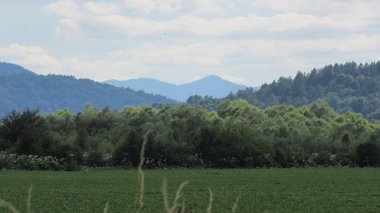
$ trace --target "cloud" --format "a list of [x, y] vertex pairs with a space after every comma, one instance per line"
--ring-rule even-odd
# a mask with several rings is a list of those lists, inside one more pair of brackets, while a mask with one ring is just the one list
[[200, 0], [124, 0], [124, 6], [130, 11], [137, 13], [146, 13], [144, 14], [153, 13], [162, 13], [166, 14], [183, 12], [205, 14], [219, 14], [226, 11], [225, 10], [233, 4], [233, 1], [217, 0], [206, 0], [208, 1]]
[[282, 1], [274, 0], [266, 0], [246, 1], [242, 0], [240, 3], [244, 2], [249, 4], [254, 7], [264, 7], [272, 9], [279, 12], [290, 12], [303, 13], [324, 15], [329, 14], [338, 13], [342, 13], [346, 12], [347, 15], [351, 12], [363, 10], [368, 11], [376, 11], [377, 6], [379, 6], [380, 2], [376, 0], [365, 0], [361, 1], [353, 0], [317, 0], [319, 1], [311, 0], [280, 0]]
[[[133, 37], [142, 36], [151, 36], [162, 33], [185, 33], [191, 35], [214, 37], [219, 36], [226, 36], [253, 33], [266, 33], [271, 34], [292, 31], [308, 31], [315, 30], [328, 32], [331, 31], [345, 31], [358, 32], [379, 26], [380, 13], [373, 9], [370, 4], [354, 4], [358, 7], [350, 7], [345, 11], [323, 15], [307, 14], [298, 12], [304, 10], [310, 2], [309, 0], [297, 0], [300, 4], [299, 9], [287, 10], [291, 12], [283, 12], [269, 16], [259, 15], [254, 11], [238, 16], [219, 18], [206, 18], [193, 14], [189, 15], [185, 12], [181, 13], [176, 16], [161, 20], [149, 18], [142, 16], [128, 16], [128, 14], [122, 13], [119, 5], [112, 3], [93, 2], [87, 1], [82, 6], [70, 0], [61, 0], [57, 2], [49, 5], [44, 9], [52, 14], [57, 15], [60, 19], [56, 30], [63, 38], [72, 35], [80, 35], [87, 34], [91, 37], [98, 37], [99, 34], [104, 35], [104, 33], [96, 33], [107, 31], [108, 37], [116, 37], [121, 34], [121, 35]], [[180, 0], [125, 0], [124, 4], [127, 8], [148, 13], [155, 11], [165, 12], [176, 11], [186, 5]], [[190, 9], [199, 13], [204, 13], [208, 12], [213, 13], [223, 12], [226, 8], [231, 7], [232, 3], [228, 6], [215, 0], [207, 1], [191, 0], [188, 4], [192, 5]], [[292, 7], [288, 4], [280, 3], [276, 6], [272, 1], [259, 1], [255, 4], [278, 7], [284, 10]], [[348, 6], [340, 0], [334, 0], [335, 4], [340, 5]], [[321, 8], [326, 6], [320, 3]]]
[[86, 10], [93, 14], [98, 14], [102, 15], [113, 14], [120, 12], [121, 8], [118, 4], [106, 2], [96, 2], [88, 1], [84, 3], [83, 6], [85, 9]]
[[58, 16], [59, 17], [68, 18], [77, 20], [80, 19], [83, 14], [80, 11], [80, 9], [76, 2], [72, 0], [60, 0], [46, 6], [44, 9], [47, 13], [53, 14]]
[[5, 47], [0, 47], [0, 57], [5, 61], [21, 65], [39, 74], [47, 75], [48, 74], [52, 74], [73, 75], [79, 78], [89, 78], [99, 80], [105, 80], [111, 78], [118, 78], [122, 77], [124, 78], [133, 77], [132, 72], [142, 76], [145, 73], [146, 69], [143, 65], [132, 60], [117, 60], [109, 58], [105, 58], [97, 60], [90, 60], [75, 58], [62, 58], [60, 59], [53, 56], [46, 50], [37, 46], [28, 46], [17, 44], [13, 44]]
[[[298, 70], [308, 71], [315, 67], [337, 62], [343, 63], [352, 60], [360, 62], [364, 58], [364, 62], [378, 59], [380, 46], [380, 35], [374, 36], [359, 35], [345, 36], [335, 38], [288, 40], [280, 39], [276, 40], [264, 39], [231, 40], [225, 41], [215, 40], [187, 43], [146, 43], [133, 48], [105, 53], [103, 57], [96, 59], [92, 59], [80, 57], [69, 57], [57, 58], [40, 46], [26, 46], [18, 44], [14, 44], [0, 48], [0, 58], [6, 61], [22, 65], [41, 74], [53, 73], [57, 74], [72, 75], [82, 78], [89, 78], [97, 80], [106, 80], [111, 78], [124, 79], [146, 76], [158, 76], [157, 72], [175, 73], [182, 78], [174, 81], [185, 81], [193, 76], [204, 76], [210, 74], [218, 74], [226, 79], [249, 86], [247, 80], [253, 81], [255, 86], [270, 81], [279, 77], [293, 75]], [[337, 56], [345, 60], [338, 60]], [[237, 72], [231, 75], [232, 70]]]
[[80, 8], [76, 2], [72, 0], [60, 0], [50, 4], [43, 8], [46, 13], [51, 14], [58, 16], [59, 18], [57, 26], [55, 30], [55, 34], [60, 38], [71, 40], [74, 39], [79, 39], [84, 37], [85, 33], [80, 24], [80, 20], [86, 15], [82, 13]]
[[[10, 62], [19, 64], [27, 66], [32, 66], [38, 69], [43, 69], [47, 66], [55, 67], [59, 63], [57, 59], [49, 55], [47, 51], [42, 48], [38, 46], [26, 46], [18, 44], [14, 44], [4, 47], [0, 47], [0, 57], [4, 60]], [[46, 72], [42, 72], [42, 74], [47, 74]]]
[[143, 62], [147, 65], [157, 65], [164, 64], [179, 65], [194, 66], [201, 65], [199, 66], [208, 65], [219, 65], [224, 56], [227, 51], [223, 50], [222, 46], [211, 43], [193, 43], [195, 44], [177, 45], [163, 45], [145, 44], [132, 50], [125, 52], [120, 52], [116, 54], [124, 58], [128, 58]]
[[[258, 82], [272, 80], [282, 75], [288, 76], [300, 69], [305, 71], [324, 64], [349, 61], [378, 60], [380, 45], [380, 14], [377, 10], [380, 6], [380, 1], [370, 0], [322, 0], [318, 1], [306, 0], [206, 0], [137, 0], [89, 1], [59, 0], [44, 7], [45, 12], [56, 18], [55, 35], [64, 41], [60, 49], [72, 55], [78, 55], [76, 51], [86, 51], [86, 58], [62, 57], [52, 56], [47, 50], [53, 50], [49, 43], [39, 43], [47, 49], [36, 46], [26, 46], [15, 44], [0, 48], [0, 56], [5, 59], [16, 62], [44, 73], [52, 72], [102, 80], [106, 78], [118, 78], [122, 79], [144, 75], [160, 77], [161, 75], [176, 81], [175, 78], [191, 79], [193, 75], [201, 77], [207, 74], [219, 74], [240, 83], [245, 79], [251, 78]], [[75, 39], [79, 39], [80, 46], [70, 45]], [[137, 76], [131, 75], [132, 70]]]
[[221, 75], [220, 77], [228, 81], [229, 81], [239, 84], [243, 85], [247, 85], [247, 86], [251, 84], [251, 82], [249, 80], [245, 79], [232, 75]]
[[157, 11], [163, 13], [169, 13], [177, 11], [181, 8], [182, 4], [182, 0], [124, 0], [124, 4], [127, 9], [132, 10], [138, 12], [149, 13]]
[[294, 13], [287, 13], [268, 17], [264, 17], [254, 14], [250, 14], [244, 17], [237, 17], [222, 19], [206, 19], [193, 16], [183, 16], [176, 19], [165, 21], [158, 21], [139, 18], [131, 18], [126, 16], [120, 15], [97, 16], [92, 18], [92, 23], [94, 27], [103, 28], [108, 28], [121, 31], [128, 36], [133, 36], [150, 35], [159, 33], [176, 32], [184, 32], [201, 36], [219, 36], [243, 33], [262, 32], [272, 33], [289, 31], [321, 29], [330, 30], [339, 30], [358, 31], [367, 27], [371, 24], [355, 16], [351, 18], [345, 18], [337, 15], [321, 17]]
[[83, 30], [76, 21], [75, 21], [71, 19], [62, 19], [60, 20], [55, 32], [57, 36], [62, 38], [71, 40], [74, 39], [79, 39], [84, 37], [85, 36], [85, 32]]

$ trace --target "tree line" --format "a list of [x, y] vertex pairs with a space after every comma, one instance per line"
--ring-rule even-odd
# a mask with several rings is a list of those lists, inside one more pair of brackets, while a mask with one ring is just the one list
[[[235, 94], [231, 94], [224, 98], [224, 100], [230, 100], [243, 99], [256, 106], [263, 108], [281, 104], [290, 104], [299, 107], [307, 105], [316, 102], [327, 102], [337, 113], [345, 113], [351, 111], [363, 114], [366, 119], [380, 119], [380, 109], [377, 107], [380, 106], [380, 62], [365, 64], [358, 64], [351, 62], [352, 63], [329, 65], [319, 70], [314, 69], [309, 73], [298, 72], [294, 78], [288, 77], [282, 77], [268, 84], [263, 84], [259, 90], [249, 88], [239, 91]], [[223, 100], [210, 97], [193, 96], [189, 98], [187, 102], [192, 105], [198, 105], [206, 108], [210, 110], [216, 110], [218, 106]]]
[[53, 114], [43, 115], [36, 110], [12, 111], [1, 119], [0, 130], [0, 166], [5, 167], [6, 155], [52, 157], [58, 163], [65, 165], [64, 169], [74, 169], [80, 166], [120, 166], [135, 167], [139, 161], [139, 154], [144, 135], [149, 132], [147, 145], [145, 166], [151, 168], [179, 167], [230, 168], [328, 166], [380, 166], [380, 122], [365, 120], [360, 114], [350, 112], [343, 114], [337, 114], [325, 103], [317, 103], [299, 108], [289, 105], [277, 105], [264, 110], [254, 106], [243, 100], [222, 101], [217, 110], [212, 112], [200, 107], [183, 104], [156, 109], [151, 107], [127, 107], [119, 111], [115, 111], [108, 108], [98, 109], [88, 105], [79, 113], [72, 113], [67, 110], [62, 110]]

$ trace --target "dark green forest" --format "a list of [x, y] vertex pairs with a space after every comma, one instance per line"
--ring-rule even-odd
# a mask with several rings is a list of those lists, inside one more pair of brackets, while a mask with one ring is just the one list
[[170, 104], [176, 102], [163, 96], [148, 94], [142, 91], [136, 91], [129, 89], [118, 88], [86, 79], [77, 79], [71, 76], [51, 75], [44, 76], [38, 75], [19, 66], [12, 64], [4, 63], [0, 63], [0, 116], [4, 115], [12, 110], [21, 110], [32, 107], [38, 108], [44, 113], [51, 113], [63, 108], [67, 108], [74, 112], [78, 112], [82, 110], [85, 103], [91, 103], [91, 105], [101, 108], [108, 106], [113, 109], [120, 109], [127, 105], [131, 106], [144, 105], [151, 105], [155, 103]]
[[[250, 88], [238, 91], [236, 94], [231, 94], [224, 99], [232, 100], [243, 99], [254, 105], [264, 109], [268, 107], [280, 104], [290, 104], [299, 107], [307, 105], [316, 102], [326, 102], [338, 113], [343, 113], [351, 111], [361, 113], [366, 119], [380, 119], [380, 62], [368, 64], [358, 64], [351, 62], [352, 63], [329, 65], [321, 69], [315, 69], [308, 73], [299, 73], [293, 78], [282, 77], [275, 81], [269, 84], [263, 84], [261, 89], [257, 90]], [[187, 101], [189, 104], [203, 106], [210, 110], [216, 110], [222, 99], [217, 99], [210, 97], [191, 96]]]
[[166, 106], [159, 110], [151, 107], [127, 107], [119, 111], [115, 111], [108, 108], [98, 109], [87, 105], [83, 111], [78, 113], [71, 113], [66, 109], [47, 115], [41, 115], [38, 110], [12, 111], [2, 118], [0, 126], [0, 167], [7, 168], [72, 170], [84, 166], [116, 166], [135, 167], [139, 161], [139, 154], [144, 135], [148, 137], [145, 166], [149, 168], [184, 167], [219, 168], [297, 167], [312, 166], [380, 166], [380, 122], [365, 120], [360, 114], [349, 112], [337, 115], [326, 103], [318, 103], [298, 108], [288, 105], [277, 105], [264, 110], [254, 106], [243, 100], [227, 101], [221, 103], [216, 111], [212, 112], [200, 107], [186, 105]]

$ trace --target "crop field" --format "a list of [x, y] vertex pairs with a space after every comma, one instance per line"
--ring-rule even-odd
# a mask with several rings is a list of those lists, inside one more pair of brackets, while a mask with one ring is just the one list
[[[189, 181], [182, 191], [182, 196], [178, 203], [185, 203], [186, 212], [206, 212], [210, 201], [209, 189], [211, 189], [213, 197], [211, 212], [230, 212], [237, 198], [239, 198], [236, 212], [380, 212], [380, 169], [315, 168], [296, 168], [292, 169], [268, 169], [234, 170], [185, 169], [165, 170], [145, 170], [144, 206], [139, 212], [165, 212], [164, 202], [162, 190], [163, 180], [167, 179], [167, 187], [169, 204], [172, 204], [177, 188], [185, 181]], [[108, 212], [138, 212], [138, 206], [139, 188], [136, 170], [97, 169], [88, 171], [68, 172], [28, 171], [0, 171], [0, 198], [12, 203], [21, 213], [26, 211], [28, 191], [32, 184], [31, 208], [35, 212], [102, 212], [108, 200], [109, 203]], [[4, 208], [1, 208], [0, 212], [10, 212]]]

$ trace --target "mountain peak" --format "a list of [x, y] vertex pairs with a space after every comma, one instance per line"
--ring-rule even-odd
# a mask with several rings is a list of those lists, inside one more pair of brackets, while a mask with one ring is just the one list
[[177, 85], [156, 80], [152, 79], [142, 78], [116, 82], [108, 81], [104, 82], [119, 87], [129, 88], [137, 90], [143, 90], [146, 92], [156, 94], [163, 95], [178, 101], [186, 101], [188, 97], [193, 95], [210, 96], [220, 98], [227, 96], [231, 92], [235, 92], [242, 89], [246, 89], [246, 86], [240, 85], [226, 80], [216, 75], [209, 75], [196, 81], [184, 84]]
[[203, 78], [204, 79], [212, 79], [221, 80], [225, 80], [220, 77], [216, 75], [209, 75]]
[[12, 64], [10, 63], [0, 62], [0, 75], [9, 75], [16, 74], [27, 73], [31, 74], [34, 73], [18, 65]]

